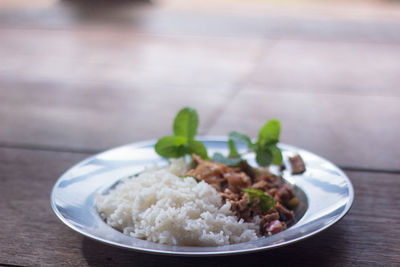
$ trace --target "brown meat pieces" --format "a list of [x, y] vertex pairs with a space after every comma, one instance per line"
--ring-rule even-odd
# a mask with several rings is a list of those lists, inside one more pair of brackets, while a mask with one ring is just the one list
[[280, 177], [272, 174], [266, 171], [262, 171], [255, 175], [254, 185], [258, 183], [259, 182], [264, 181], [267, 183], [263, 183], [261, 184], [266, 185], [262, 188], [259, 189], [265, 191], [272, 188], [278, 188], [282, 185]]
[[251, 210], [248, 206], [247, 203], [248, 199], [246, 194], [242, 198], [235, 201], [232, 200], [230, 201], [231, 205], [231, 210], [236, 214], [238, 218], [241, 218], [246, 221], [250, 221], [252, 218]]
[[192, 155], [194, 162], [198, 164], [195, 169], [192, 169], [187, 172], [186, 175], [193, 176], [200, 180], [204, 180], [207, 183], [213, 186], [217, 191], [221, 191], [221, 187], [226, 180], [224, 174], [228, 172], [229, 167], [223, 164], [215, 162], [205, 161], [198, 156], [194, 154]]
[[281, 229], [282, 224], [278, 223], [280, 217], [278, 211], [274, 208], [273, 208], [265, 215], [261, 218], [260, 227], [260, 233], [263, 235], [270, 235], [281, 231], [282, 230], [278, 231], [278, 229]]
[[[246, 221], [250, 221], [256, 216], [260, 216], [261, 220], [260, 227], [260, 232], [264, 235], [271, 235], [281, 232], [287, 228], [287, 223], [291, 224], [295, 220], [293, 211], [286, 209], [294, 205], [288, 205], [298, 199], [295, 196], [292, 187], [288, 184], [284, 184], [281, 177], [272, 174], [266, 170], [256, 170], [246, 163], [242, 163], [237, 167], [229, 167], [221, 163], [202, 160], [199, 156], [193, 154], [193, 161], [197, 164], [195, 168], [187, 172], [187, 174], [195, 177], [200, 180], [203, 180], [216, 188], [223, 201], [231, 203], [231, 209], [239, 219]], [[251, 202], [248, 201], [248, 194], [241, 190], [247, 188], [249, 188], [261, 190], [273, 198], [275, 202], [275, 206], [267, 212], [262, 212], [260, 207], [258, 198], [253, 198]]]
[[242, 189], [247, 188], [251, 185], [251, 181], [249, 177], [243, 172], [229, 172], [224, 174], [224, 178], [226, 178], [228, 182], [228, 187], [231, 191], [239, 193], [241, 188]]
[[278, 189], [274, 195], [275, 201], [281, 202], [282, 203], [287, 206], [288, 206], [288, 204], [295, 196], [291, 185], [289, 184], [284, 184]]
[[223, 201], [238, 201], [240, 197], [240, 194], [235, 193], [228, 189], [225, 189], [224, 192], [220, 192], [219, 194]]
[[254, 170], [248, 163], [246, 160], [242, 160], [239, 164], [239, 166], [240, 170], [247, 174], [250, 178], [252, 183], [254, 180], [256, 176], [256, 174]]
[[248, 196], [247, 194], [239, 193], [235, 193], [231, 191], [231, 190], [227, 188], [223, 193], [219, 193], [223, 201], [229, 201], [231, 205], [231, 210], [235, 213], [237, 217], [242, 219], [245, 221], [250, 221], [252, 220], [254, 216], [260, 215], [263, 213], [262, 212], [258, 204], [258, 199], [254, 199], [250, 206], [249, 204], [248, 206]]
[[267, 214], [262, 217], [260, 224], [260, 232], [264, 235], [270, 235], [278, 233], [288, 228], [286, 223], [292, 223], [294, 220], [294, 215], [293, 211], [290, 211], [283, 207], [280, 203], [276, 203], [275, 207], [268, 211]]
[[186, 175], [193, 176], [200, 180], [203, 180], [218, 190], [216, 191], [222, 192], [227, 187], [234, 192], [239, 193], [241, 188], [248, 188], [251, 184], [251, 180], [249, 176], [238, 168], [231, 168], [221, 163], [202, 160], [199, 156], [194, 154], [192, 155], [194, 162], [198, 164], [195, 169], [189, 170]]
[[256, 189], [260, 190], [265, 191], [268, 189], [268, 183], [264, 180], [260, 180], [262, 181], [259, 181], [255, 183], [251, 186], [252, 189]]
[[282, 205], [278, 202], [275, 204], [275, 208], [278, 212], [279, 214], [279, 218], [282, 222], [283, 221], [290, 223], [293, 222], [295, 218], [294, 217], [294, 212], [287, 209]]
[[293, 174], [300, 174], [304, 172], [305, 170], [305, 164], [300, 155], [296, 155], [293, 157], [289, 157], [289, 161], [291, 165], [292, 173]]

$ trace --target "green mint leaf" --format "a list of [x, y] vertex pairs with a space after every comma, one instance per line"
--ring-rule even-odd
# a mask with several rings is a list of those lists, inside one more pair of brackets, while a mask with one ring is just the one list
[[218, 162], [224, 164], [228, 166], [236, 166], [240, 163], [242, 159], [240, 158], [227, 158], [220, 153], [218, 152], [217, 152], [212, 156], [212, 160], [216, 162]]
[[268, 146], [268, 148], [271, 153], [272, 157], [272, 164], [276, 165], [280, 165], [282, 162], [282, 153], [280, 149], [275, 145], [272, 145]]
[[190, 140], [188, 144], [188, 151], [191, 155], [193, 153], [199, 156], [204, 159], [208, 159], [207, 150], [203, 143], [199, 141], [195, 140]]
[[196, 110], [192, 108], [186, 107], [179, 111], [174, 120], [173, 129], [175, 135], [177, 136], [181, 136], [185, 137], [189, 140], [195, 139], [194, 138], [195, 134], [196, 135], [199, 122], [199, 119]]
[[185, 150], [186, 150], [185, 144], [187, 143], [187, 139], [185, 137], [179, 136], [167, 136], [158, 140], [158, 141], [155, 145], [155, 151], [161, 156], [165, 158], [176, 158], [184, 156], [186, 152]]
[[251, 140], [247, 135], [239, 133], [240, 132], [233, 131], [229, 133], [229, 140], [232, 140], [236, 142], [241, 142], [247, 144], [247, 145], [249, 149], [253, 149], [254, 147], [254, 146]]
[[248, 194], [249, 198], [248, 199], [248, 204], [252, 204], [252, 203], [255, 197], [259, 199], [259, 203], [258, 204], [262, 212], [266, 212], [273, 208], [275, 205], [275, 204], [274, 200], [270, 196], [266, 194], [261, 190], [249, 188], [245, 189], [243, 189], [244, 192]]
[[275, 144], [279, 141], [280, 129], [280, 123], [278, 120], [274, 119], [269, 121], [261, 128], [261, 129], [259, 133], [258, 143], [260, 147], [264, 147], [266, 145]]
[[272, 154], [270, 150], [265, 148], [258, 148], [256, 151], [256, 160], [257, 164], [263, 167], [265, 167], [271, 164], [272, 160]]
[[229, 153], [228, 158], [240, 158], [240, 155], [237, 150], [234, 142], [232, 139], [229, 139], [228, 143], [229, 147]]

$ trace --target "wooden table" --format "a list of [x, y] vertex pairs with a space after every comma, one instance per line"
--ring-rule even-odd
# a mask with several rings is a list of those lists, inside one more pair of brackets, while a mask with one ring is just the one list
[[[355, 4], [333, 1], [282, 2], [248, 1], [161, 1], [150, 4], [119, 1], [115, 4], [93, 7], [91, 2], [41, 0], [34, 3], [30, 1], [0, 1], [0, 266], [159, 266], [163, 265], [214, 266], [251, 265], [256, 264], [321, 266], [376, 265], [400, 265], [400, 144], [400, 6], [395, 2], [370, 1]], [[284, 248], [241, 256], [198, 258], [157, 256], [118, 249], [89, 240], [64, 226], [52, 212], [49, 202], [51, 188], [59, 176], [72, 165], [94, 153], [123, 144], [159, 137], [170, 133], [173, 116], [183, 106], [194, 106], [200, 114], [200, 135], [224, 135], [234, 129], [255, 136], [259, 127], [269, 118], [279, 118], [283, 124], [282, 141], [310, 150], [329, 159], [344, 169], [355, 186], [355, 202], [349, 214], [337, 224], [314, 237]]]

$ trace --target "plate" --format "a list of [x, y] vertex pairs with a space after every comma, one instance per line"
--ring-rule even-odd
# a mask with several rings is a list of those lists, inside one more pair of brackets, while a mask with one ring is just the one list
[[[175, 246], [155, 243], [127, 236], [107, 225], [97, 213], [94, 202], [96, 194], [104, 194], [123, 178], [143, 171], [145, 167], [155, 164], [162, 166], [167, 165], [167, 161], [159, 157], [154, 150], [155, 140], [127, 145], [109, 150], [91, 157], [77, 164], [64, 173], [54, 185], [50, 198], [52, 209], [61, 221], [74, 230], [89, 238], [114, 246], [150, 253], [169, 255], [192, 256], [227, 255], [253, 252], [280, 247], [299, 241], [318, 233], [332, 225], [342, 218], [351, 207], [354, 197], [353, 187], [347, 176], [337, 167], [325, 159], [307, 151], [289, 145], [279, 144], [283, 154], [285, 165], [289, 167], [282, 172], [285, 181], [293, 185], [296, 194], [300, 201], [300, 205], [294, 210], [297, 223], [282, 232], [272, 236], [259, 238], [259, 240], [236, 244], [214, 247], [201, 247]], [[226, 139], [215, 137], [198, 138], [205, 144], [210, 155], [215, 152], [228, 153], [228, 147]], [[301, 175], [291, 175], [290, 165], [287, 161], [288, 157], [297, 153], [300, 154], [306, 165], [306, 171]], [[255, 165], [254, 157], [248, 156], [246, 158], [250, 164]], [[244, 150], [244, 147], [238, 146], [239, 150]], [[271, 168], [272, 172], [277, 171]]]

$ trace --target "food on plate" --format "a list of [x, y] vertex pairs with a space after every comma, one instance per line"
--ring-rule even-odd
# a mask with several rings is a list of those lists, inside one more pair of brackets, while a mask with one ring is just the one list
[[246, 222], [237, 218], [231, 208], [230, 202], [223, 203], [222, 199], [212, 186], [203, 181], [199, 182], [192, 177], [179, 177], [186, 173], [187, 165], [183, 159], [173, 160], [168, 168], [147, 170], [136, 177], [123, 179], [108, 195], [98, 195], [96, 201], [97, 210], [109, 225], [122, 232], [133, 237], [155, 242], [172, 245], [193, 246], [218, 246], [256, 240], [258, 236], [259, 228], [257, 220]]
[[300, 155], [296, 155], [292, 157], [289, 157], [289, 161], [291, 166], [292, 172], [292, 174], [300, 174], [304, 172], [305, 170], [305, 164], [303, 160]]
[[[106, 223], [118, 230], [133, 237], [164, 244], [187, 246], [219, 246], [255, 240], [261, 237], [279, 233], [295, 222], [293, 209], [300, 203], [290, 184], [285, 183], [282, 177], [269, 171], [270, 164], [282, 166], [282, 153], [277, 145], [280, 133], [280, 123], [276, 120], [270, 120], [261, 128], [257, 141], [253, 142], [248, 136], [237, 132], [230, 132], [228, 141], [229, 152], [227, 156], [217, 152], [210, 158], [207, 150], [201, 141], [195, 139], [199, 120], [196, 111], [190, 108], [183, 108], [175, 117], [173, 128], [174, 135], [163, 137], [155, 144], [155, 150], [160, 156], [169, 159], [169, 166], [162, 168], [152, 167], [133, 177], [125, 178], [107, 193], [96, 197], [96, 206], [97, 210]], [[246, 161], [245, 154], [254, 153], [257, 167], [252, 166]], [[244, 143], [247, 149], [237, 150], [237, 143]]]
[[283, 182], [282, 177], [274, 175], [265, 169], [253, 169], [245, 162], [236, 167], [232, 167], [216, 162], [206, 161], [195, 155], [193, 155], [194, 162], [197, 164], [195, 168], [188, 171], [186, 175], [192, 176], [199, 180], [206, 182], [215, 188], [219, 193], [224, 203], [230, 203], [231, 209], [239, 219], [242, 219], [247, 222], [253, 222], [255, 217], [259, 223], [259, 230], [261, 235], [270, 235], [278, 233], [286, 229], [288, 225], [292, 224], [295, 219], [293, 211], [290, 209], [295, 207], [298, 201], [290, 185]]

